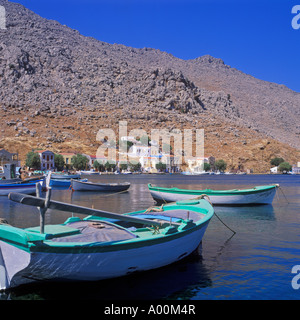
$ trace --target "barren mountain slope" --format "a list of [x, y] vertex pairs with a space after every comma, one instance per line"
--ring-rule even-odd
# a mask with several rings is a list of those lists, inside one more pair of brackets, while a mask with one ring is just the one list
[[194, 60], [184, 61], [164, 52], [148, 48], [137, 49], [115, 44], [110, 44], [80, 35], [78, 31], [69, 28], [54, 21], [44, 19], [19, 4], [0, 0], [0, 5], [5, 6], [7, 14], [7, 30], [0, 30], [0, 86], [1, 126], [0, 145], [13, 151], [19, 151], [22, 157], [33, 148], [50, 148], [55, 151], [72, 150], [95, 154], [98, 144], [96, 137], [97, 131], [105, 126], [117, 130], [119, 121], [126, 120], [129, 128], [142, 128], [149, 131], [153, 128], [179, 129], [190, 128], [205, 128], [205, 154], [224, 158], [235, 167], [241, 164], [245, 167], [267, 169], [269, 158], [273, 156], [282, 156], [294, 164], [299, 158], [299, 94], [282, 86], [258, 80], [224, 64], [221, 60], [206, 56]]

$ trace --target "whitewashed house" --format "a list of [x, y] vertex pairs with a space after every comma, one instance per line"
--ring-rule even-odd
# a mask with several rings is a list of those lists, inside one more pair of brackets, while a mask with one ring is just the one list
[[188, 167], [188, 171], [193, 174], [201, 173], [204, 172], [204, 163], [209, 163], [209, 162], [208, 158], [202, 157], [196, 157], [198, 158], [192, 157], [194, 158], [185, 158], [185, 162], [187, 163]]
[[292, 174], [300, 174], [300, 161], [299, 163], [298, 161], [297, 166], [293, 166], [292, 169]]
[[278, 167], [276, 166], [277, 167], [273, 167], [270, 169], [270, 173], [275, 174], [279, 173], [278, 172]]

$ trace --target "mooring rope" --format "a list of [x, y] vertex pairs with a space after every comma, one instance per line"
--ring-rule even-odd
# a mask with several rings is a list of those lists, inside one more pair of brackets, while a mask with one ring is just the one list
[[282, 188], [280, 188], [282, 187], [278, 185], [278, 189], [280, 190], [288, 204], [289, 204], [289, 202], [286, 196], [285, 197], [285, 193], [284, 193]]
[[232, 232], [234, 233], [232, 234], [236, 234], [236, 232], [229, 227], [230, 226], [226, 225], [216, 213], [215, 211], [215, 215], [219, 220], [220, 222]]
[[[199, 200], [204, 199], [207, 201], [213, 206], [213, 205], [208, 195], [204, 194], [201, 195], [194, 199]], [[216, 216], [218, 218], [220, 222], [232, 232], [234, 233], [232, 234], [236, 234], [236, 232], [230, 228], [227, 224], [225, 224], [222, 220], [217, 214], [214, 210], [215, 217]], [[205, 199], [206, 197], [208, 199]]]

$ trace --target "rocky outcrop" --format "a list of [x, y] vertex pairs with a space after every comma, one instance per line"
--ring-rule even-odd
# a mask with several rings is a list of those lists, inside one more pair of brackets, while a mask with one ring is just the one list
[[[6, 30], [0, 30], [0, 93], [2, 110], [7, 113], [27, 112], [32, 117], [77, 116], [78, 120], [96, 109], [100, 114], [104, 110], [122, 110], [124, 116], [156, 121], [164, 121], [176, 113], [184, 116], [185, 121], [192, 124], [204, 114], [212, 119], [216, 117], [227, 120], [236, 125], [260, 132], [300, 149], [300, 94], [292, 91], [283, 86], [259, 80], [226, 65], [221, 59], [205, 56], [192, 60], [184, 61], [164, 52], [149, 48], [137, 49], [115, 44], [110, 44], [83, 36], [77, 31], [62, 25], [55, 21], [44, 19], [18, 4], [0, 0], [0, 5], [5, 6], [7, 14]], [[61, 137], [51, 135], [52, 139], [61, 141]], [[29, 135], [36, 135], [29, 129]]]

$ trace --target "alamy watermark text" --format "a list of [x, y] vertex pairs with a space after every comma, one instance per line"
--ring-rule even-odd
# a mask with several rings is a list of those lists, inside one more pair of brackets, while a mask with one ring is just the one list
[[5, 7], [1, 6], [0, 7], [0, 29], [6, 29], [6, 12]]
[[291, 24], [293, 29], [297, 30], [300, 29], [300, 5], [296, 5], [294, 6], [293, 6], [292, 10], [292, 14], [296, 14], [293, 18]]

